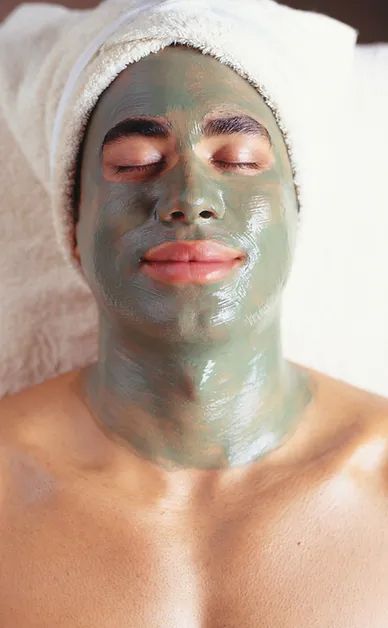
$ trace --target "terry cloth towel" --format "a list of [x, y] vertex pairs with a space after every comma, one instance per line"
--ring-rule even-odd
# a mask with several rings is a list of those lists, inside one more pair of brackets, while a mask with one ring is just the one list
[[0, 395], [17, 391], [71, 369], [86, 365], [96, 358], [97, 314], [93, 298], [73, 255], [72, 195], [77, 154], [88, 119], [100, 95], [126, 66], [175, 42], [190, 45], [230, 66], [256, 86], [274, 112], [285, 137], [294, 171], [301, 210], [307, 214], [324, 195], [318, 176], [324, 167], [335, 178], [328, 138], [333, 131], [340, 133], [339, 121], [346, 110], [357, 33], [348, 26], [325, 16], [291, 9], [267, 0], [106, 0], [95, 9], [76, 11], [46, 4], [21, 5], [0, 27], [0, 58], [1, 154], [3, 185], [0, 218], [1, 224]]

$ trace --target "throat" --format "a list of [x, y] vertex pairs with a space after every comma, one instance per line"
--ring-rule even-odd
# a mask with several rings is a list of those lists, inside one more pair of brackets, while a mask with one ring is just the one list
[[100, 342], [99, 361], [84, 370], [82, 388], [84, 400], [100, 427], [123, 446], [167, 469], [182, 468], [215, 469], [249, 464], [261, 458], [280, 445], [295, 428], [311, 398], [307, 376], [302, 370], [288, 362], [282, 356], [278, 321], [274, 322], [259, 334], [253, 332], [215, 346], [197, 344], [167, 345], [124, 339], [100, 329]]

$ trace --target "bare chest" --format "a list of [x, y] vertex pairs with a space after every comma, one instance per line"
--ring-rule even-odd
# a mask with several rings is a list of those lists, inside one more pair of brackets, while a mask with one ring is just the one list
[[2, 628], [68, 627], [77, 628], [184, 628], [286, 627], [385, 628], [388, 624], [388, 518], [380, 496], [367, 497], [353, 487], [334, 480], [309, 493], [283, 492], [240, 499], [220, 509], [209, 503], [206, 508], [172, 514], [162, 509], [157, 512], [111, 500], [107, 494], [78, 490], [47, 501], [43, 490], [29, 502], [11, 501], [1, 521], [0, 624]]

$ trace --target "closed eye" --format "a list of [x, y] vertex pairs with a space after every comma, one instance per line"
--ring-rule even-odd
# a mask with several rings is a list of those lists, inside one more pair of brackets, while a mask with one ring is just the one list
[[119, 174], [125, 172], [135, 172], [133, 171], [141, 172], [148, 171], [152, 169], [159, 169], [163, 167], [166, 161], [162, 160], [160, 161], [148, 164], [140, 165], [114, 166], [115, 174]]
[[221, 161], [217, 159], [218, 160], [212, 160], [213, 165], [214, 164], [221, 164], [223, 168], [229, 169], [232, 168], [247, 168], [256, 169], [260, 167], [260, 164], [256, 161], [237, 162], [229, 161]]
[[[260, 168], [260, 164], [256, 161], [252, 162], [235, 162], [223, 161], [216, 159], [218, 160], [211, 160], [211, 163], [218, 165], [228, 170], [233, 168], [250, 169], [254, 170]], [[122, 172], [144, 172], [150, 169], [155, 168], [159, 168], [164, 167], [165, 161], [159, 161], [151, 164], [147, 164], [140, 166], [115, 166], [115, 173], [119, 174]]]

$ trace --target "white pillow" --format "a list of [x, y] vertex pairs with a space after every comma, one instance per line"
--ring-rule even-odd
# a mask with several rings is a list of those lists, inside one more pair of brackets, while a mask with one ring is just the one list
[[[310, 366], [360, 387], [388, 396], [388, 44], [357, 45], [355, 60], [355, 80], [353, 96], [349, 105], [349, 126], [338, 144], [333, 144], [333, 157], [338, 176], [337, 189], [332, 196], [332, 204], [323, 193], [324, 202], [302, 217], [301, 228], [294, 267], [285, 293], [283, 326], [285, 353], [293, 360]], [[325, 187], [325, 172], [322, 172], [322, 186]]]

